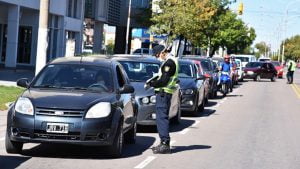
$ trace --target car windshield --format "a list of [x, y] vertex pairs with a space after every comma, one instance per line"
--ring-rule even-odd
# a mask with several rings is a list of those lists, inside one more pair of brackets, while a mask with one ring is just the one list
[[183, 78], [193, 78], [194, 76], [193, 72], [193, 68], [192, 65], [188, 64], [180, 64], [179, 67], [179, 72], [178, 77]]
[[209, 60], [201, 60], [201, 65], [204, 71], [210, 71], [211, 69], [211, 68]]
[[279, 62], [273, 62], [271, 63], [275, 66], [281, 66]]
[[153, 77], [153, 74], [158, 73], [160, 65], [157, 63], [144, 62], [128, 61], [120, 61], [120, 62], [124, 68], [131, 82], [144, 82]]
[[249, 58], [247, 57], [238, 57], [238, 56], [234, 58], [241, 60], [241, 62], [249, 62]]
[[37, 79], [33, 82], [32, 87], [35, 88], [59, 89], [63, 89], [84, 90], [98, 92], [105, 92], [110, 93], [114, 91], [113, 78], [110, 69], [104, 67], [87, 65], [80, 65], [56, 64], [52, 64], [47, 66], [38, 76]]
[[260, 67], [262, 64], [258, 62], [251, 62], [247, 64], [246, 67], [249, 68], [253, 68]]

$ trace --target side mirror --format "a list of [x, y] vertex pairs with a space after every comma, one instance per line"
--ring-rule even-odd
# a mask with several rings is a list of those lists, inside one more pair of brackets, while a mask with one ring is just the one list
[[134, 93], [135, 90], [133, 86], [126, 84], [119, 90], [120, 95], [121, 94], [125, 94]]
[[18, 80], [17, 81], [17, 86], [25, 88], [28, 88], [29, 86], [29, 80], [26, 78], [22, 78]]

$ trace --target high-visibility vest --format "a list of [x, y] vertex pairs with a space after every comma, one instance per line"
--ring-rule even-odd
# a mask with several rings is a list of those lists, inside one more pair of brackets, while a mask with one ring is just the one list
[[[159, 88], [155, 88], [155, 91], [163, 91], [167, 93], [172, 94], [174, 93], [177, 87], [176, 86], [178, 78], [179, 67], [178, 63], [178, 59], [171, 55], [169, 55], [167, 59], [168, 61], [168, 59], [172, 59], [174, 62], [176, 66], [176, 70], [175, 73], [170, 79], [167, 85], [167, 86]], [[166, 64], [166, 60], [161, 66], [161, 68], [159, 70], [158, 75], [160, 79], [162, 75], [162, 67], [163, 69], [165, 62]]]
[[291, 70], [289, 71], [296, 71], [297, 64], [296, 64], [293, 60], [289, 61], [288, 67], [289, 65], [288, 69], [291, 65]]

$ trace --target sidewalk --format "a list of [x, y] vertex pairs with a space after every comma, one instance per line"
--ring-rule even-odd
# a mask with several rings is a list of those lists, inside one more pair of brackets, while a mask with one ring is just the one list
[[21, 78], [27, 78], [31, 81], [34, 76], [34, 71], [30, 70], [23, 70], [19, 69], [15, 70], [5, 69], [0, 69], [0, 85], [9, 86], [16, 86], [16, 81]]

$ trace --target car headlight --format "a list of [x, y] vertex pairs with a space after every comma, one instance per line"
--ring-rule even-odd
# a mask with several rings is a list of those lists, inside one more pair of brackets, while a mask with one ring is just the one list
[[147, 97], [143, 97], [142, 100], [143, 105], [144, 104], [148, 104], [149, 102], [149, 98]]
[[88, 111], [86, 115], [86, 118], [101, 118], [109, 116], [111, 112], [111, 104], [108, 102], [101, 102], [99, 103], [98, 103], [91, 107]]
[[17, 101], [15, 105], [15, 111], [22, 114], [30, 115], [34, 115], [34, 109], [31, 101], [30, 100], [30, 99], [24, 97], [20, 97]]
[[182, 90], [182, 93], [188, 95], [190, 95], [194, 93], [193, 89], [185, 89], [187, 90]]
[[156, 96], [151, 96], [150, 98], [150, 102], [154, 104], [156, 103]]

